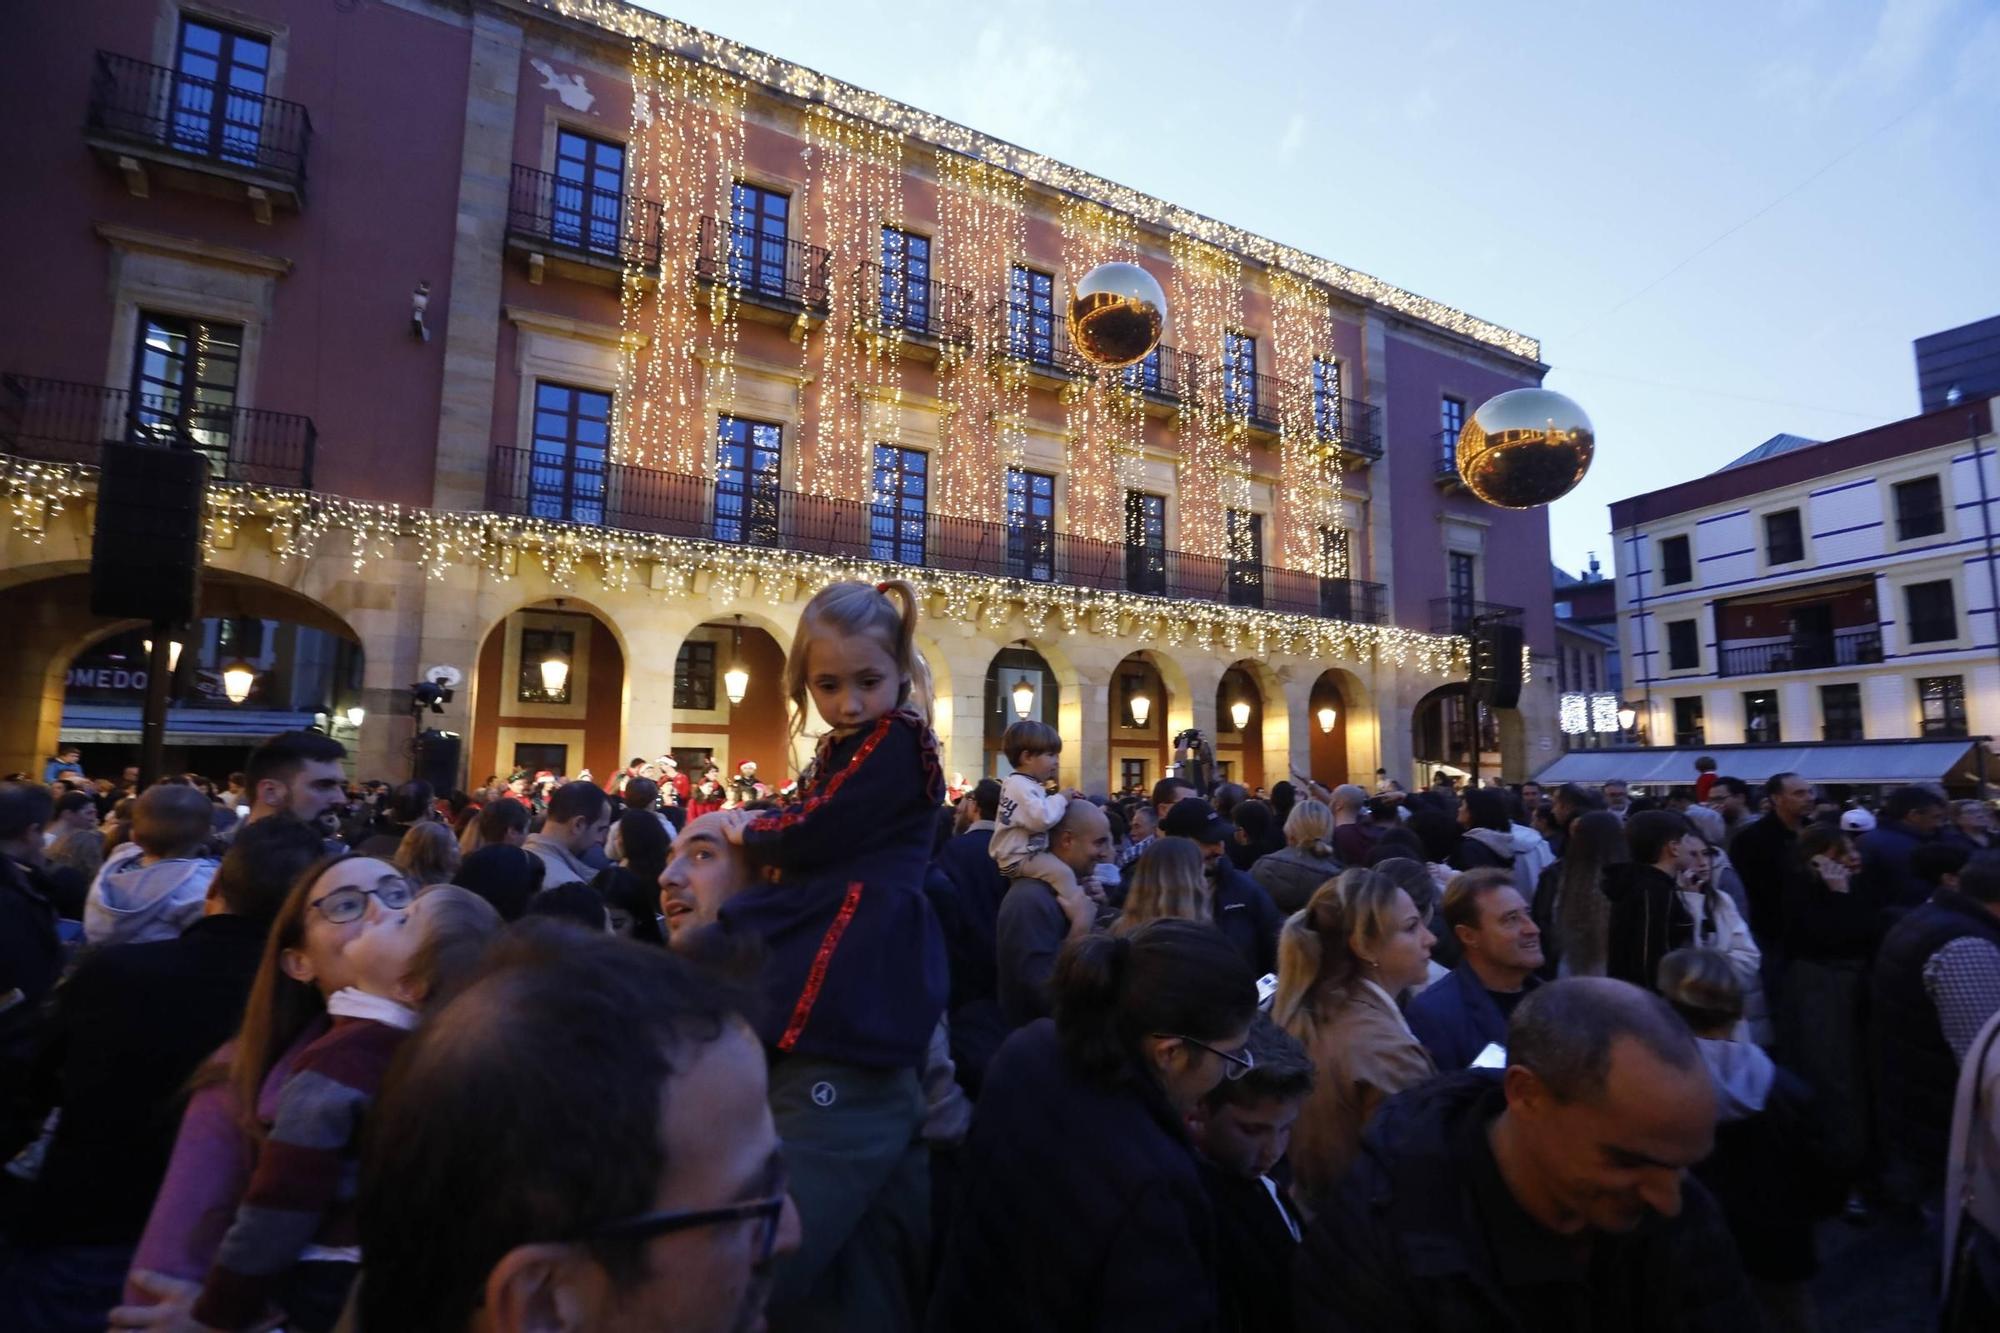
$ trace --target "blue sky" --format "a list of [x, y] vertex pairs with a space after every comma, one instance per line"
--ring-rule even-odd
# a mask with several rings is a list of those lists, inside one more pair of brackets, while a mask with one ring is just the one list
[[1676, 5], [1425, 0], [1370, 4], [1243, 0], [1220, 4], [1015, 0], [946, 4], [865, 0], [646, 0], [649, 7], [1365, 271], [1542, 339], [1549, 385], [1578, 399], [1598, 429], [1593, 473], [1550, 513], [1555, 559], [1575, 569], [1593, 549], [1610, 565], [1607, 502], [1709, 471], [1780, 430], [1824, 439], [1916, 413], [1913, 338], [2000, 312], [2000, 0], [1684, 0]]

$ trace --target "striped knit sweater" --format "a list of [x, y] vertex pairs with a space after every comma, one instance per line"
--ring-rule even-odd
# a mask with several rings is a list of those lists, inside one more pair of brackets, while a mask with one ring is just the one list
[[354, 1209], [357, 1187], [359, 1134], [362, 1118], [378, 1092], [391, 1059], [407, 1032], [372, 1019], [336, 1018], [328, 1032], [301, 1052], [290, 1080], [284, 1086], [270, 1133], [261, 1148], [251, 1181], [192, 1313], [201, 1324], [220, 1329], [241, 1329], [262, 1319], [277, 1285], [308, 1246], [351, 1247], [358, 1243]]

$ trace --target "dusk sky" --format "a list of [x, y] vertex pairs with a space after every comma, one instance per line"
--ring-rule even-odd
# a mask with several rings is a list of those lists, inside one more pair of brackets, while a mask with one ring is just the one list
[[1827, 439], [1917, 412], [1912, 339], [2000, 312], [2000, 0], [1692, 0], [1675, 6], [1433, 0], [1377, 5], [1240, 0], [1227, 4], [1007, 0], [937, 5], [879, 0], [648, 0], [649, 7], [1337, 261], [1542, 339], [1549, 384], [1583, 404], [1599, 434], [1593, 473], [1551, 512], [1555, 561], [1575, 569], [1595, 550], [1610, 568], [1607, 502], [1710, 471], [1779, 431]]

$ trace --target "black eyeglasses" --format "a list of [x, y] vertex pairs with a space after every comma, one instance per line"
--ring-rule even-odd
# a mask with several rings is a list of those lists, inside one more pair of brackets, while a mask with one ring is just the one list
[[756, 1265], [767, 1263], [773, 1252], [787, 1196], [781, 1192], [769, 1197], [716, 1208], [690, 1211], [666, 1211], [641, 1214], [598, 1225], [585, 1232], [583, 1239], [648, 1239], [689, 1229], [741, 1220], [754, 1220], [760, 1224], [756, 1242]]
[[1161, 1033], [1156, 1035], [1169, 1037], [1189, 1044], [1219, 1057], [1225, 1061], [1224, 1075], [1225, 1081], [1237, 1081], [1256, 1067], [1254, 1057], [1247, 1047], [1237, 1052], [1225, 1051], [1207, 1043], [1181, 1034]]
[[328, 893], [309, 904], [333, 924], [346, 924], [362, 918], [367, 909], [367, 899], [371, 894], [379, 899], [383, 907], [393, 910], [408, 907], [415, 893], [406, 881], [384, 881], [373, 888], [346, 886]]

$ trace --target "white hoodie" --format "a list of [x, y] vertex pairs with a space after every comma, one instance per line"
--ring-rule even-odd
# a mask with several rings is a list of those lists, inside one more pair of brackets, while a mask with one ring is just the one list
[[1013, 866], [1026, 857], [1047, 849], [1050, 831], [1062, 820], [1069, 800], [1062, 794], [1045, 792], [1041, 783], [1015, 771], [1002, 780], [995, 829], [989, 851], [996, 863], [1004, 869]]
[[203, 914], [205, 897], [220, 863], [207, 858], [175, 858], [141, 866], [142, 848], [129, 842], [115, 850], [102, 867], [87, 896], [84, 914], [85, 939], [92, 945], [140, 943], [174, 938]]

